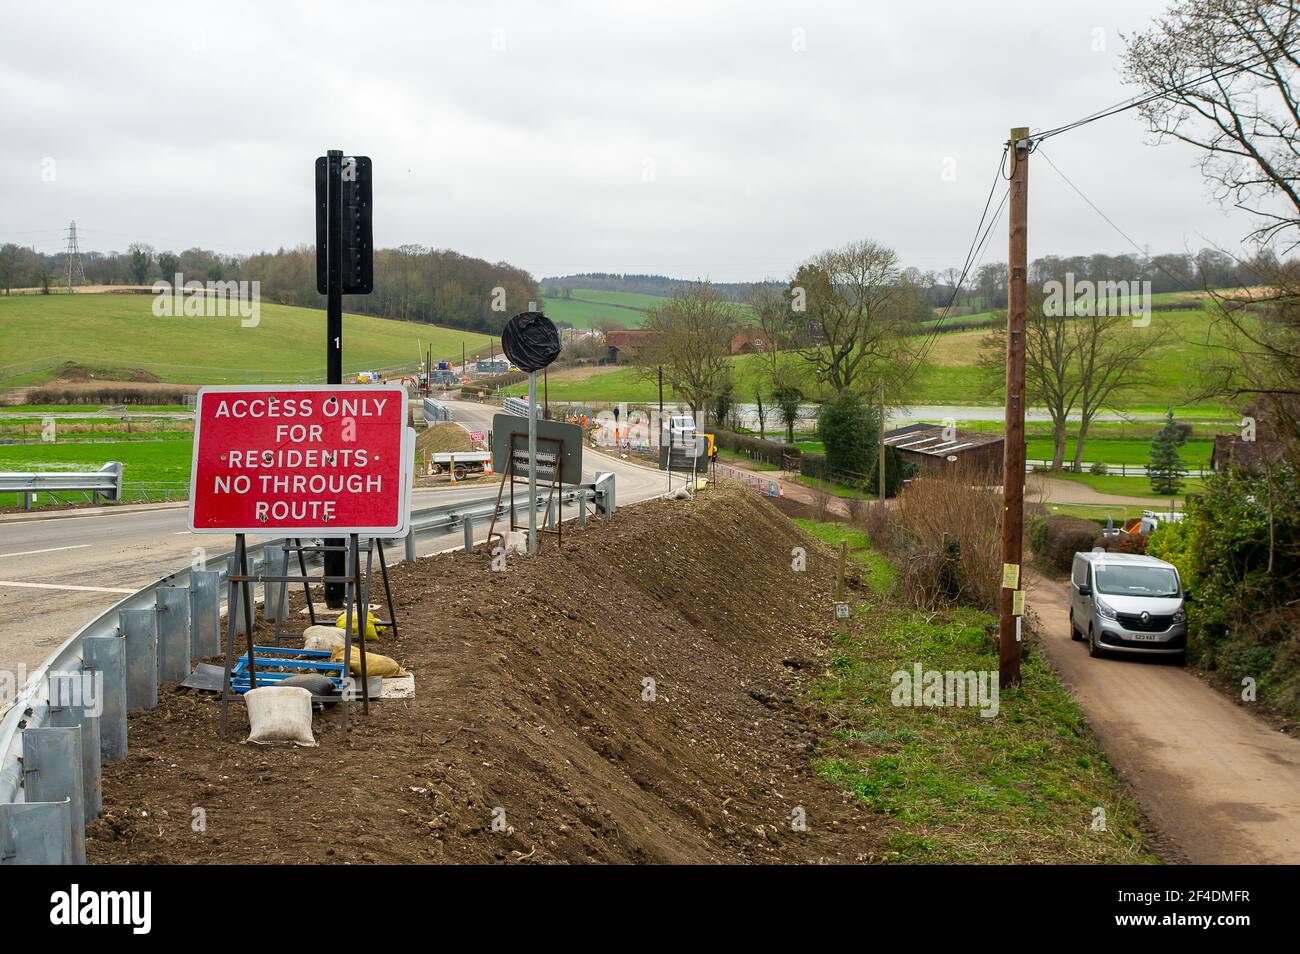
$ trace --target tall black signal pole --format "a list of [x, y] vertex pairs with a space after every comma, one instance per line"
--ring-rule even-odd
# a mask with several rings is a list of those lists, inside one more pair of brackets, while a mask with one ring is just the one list
[[[328, 150], [327, 156], [327, 384], [342, 384], [342, 150]], [[326, 549], [323, 562], [326, 577], [342, 578], [347, 575], [344, 552]], [[343, 606], [346, 586], [340, 582], [325, 582], [324, 590], [327, 607], [337, 609]], [[343, 547], [346, 542], [341, 537], [323, 540], [326, 547]]]
[[[327, 298], [327, 384], [341, 385], [343, 378], [342, 345], [342, 298], [344, 294], [369, 294], [373, 288], [372, 195], [370, 159], [362, 156], [344, 157], [342, 150], [329, 150], [325, 156], [317, 158], [315, 164], [315, 187], [317, 258], [317, 290]], [[325, 576], [342, 578], [346, 575], [344, 552], [340, 550], [324, 552]], [[337, 608], [343, 605], [344, 583], [325, 583], [326, 606]], [[344, 547], [345, 541], [337, 538], [324, 541], [327, 547]]]

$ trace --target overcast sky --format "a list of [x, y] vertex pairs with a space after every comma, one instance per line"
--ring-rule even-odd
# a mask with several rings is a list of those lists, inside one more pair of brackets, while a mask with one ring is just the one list
[[[77, 219], [84, 249], [122, 249], [136, 239], [172, 251], [195, 245], [241, 254], [314, 241], [312, 160], [330, 147], [373, 157], [376, 241], [382, 247], [416, 242], [526, 267], [538, 278], [577, 271], [646, 272], [729, 281], [784, 276], [809, 254], [865, 236], [895, 247], [904, 262], [928, 270], [960, 265], [1011, 125], [1051, 128], [1133, 95], [1119, 80], [1123, 35], [1142, 28], [1167, 5], [1163, 0], [988, 2], [577, 3], [187, 2], [88, 4], [28, 1], [6, 4], [0, 53], [0, 240], [59, 251], [68, 220]], [[1042, 148], [1129, 236], [1155, 253], [1218, 243], [1235, 252], [1249, 222], [1212, 204], [1188, 146], [1149, 146], [1135, 111], [1056, 137]], [[1043, 161], [1033, 162], [1030, 177], [1030, 256], [1130, 249]], [[1001, 226], [985, 260], [1006, 258]]]

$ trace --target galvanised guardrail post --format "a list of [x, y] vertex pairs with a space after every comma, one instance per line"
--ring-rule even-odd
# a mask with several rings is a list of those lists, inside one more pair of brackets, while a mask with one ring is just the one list
[[48, 725], [56, 727], [80, 726], [81, 732], [83, 807], [87, 824], [98, 817], [102, 808], [102, 785], [99, 716], [87, 714], [87, 709], [84, 705], [58, 704], [51, 700], [48, 717]]
[[222, 574], [218, 571], [191, 570], [189, 576], [190, 618], [190, 653], [192, 658], [199, 659], [217, 655], [220, 651], [220, 611], [219, 582]]
[[[235, 633], [236, 637], [245, 635], [244, 614], [242, 608], [242, 600], [243, 586], [236, 586], [234, 592], [234, 604], [227, 607], [227, 618], [233, 617], [235, 624]], [[225, 575], [223, 583], [231, 577], [238, 575], [237, 557], [232, 554], [227, 558]], [[250, 547], [249, 565], [251, 571], [251, 549]]]
[[158, 683], [179, 683], [190, 676], [190, 639], [188, 629], [188, 589], [180, 586], [163, 586], [156, 590], [157, 655], [158, 663]]
[[70, 798], [57, 802], [40, 802], [0, 803], [0, 865], [65, 865], [74, 863], [72, 841], [72, 804]]
[[[264, 586], [264, 617], [269, 622], [275, 622], [287, 619], [287, 583], [266, 582]], [[278, 546], [269, 550], [266, 561], [268, 576], [288, 576], [289, 553]]]
[[81, 726], [63, 728], [45, 727], [24, 730], [23, 785], [34, 802], [50, 802], [69, 801], [70, 805], [67, 821], [70, 830], [71, 864], [85, 864], [85, 827], [87, 820], [84, 808], [84, 788], [82, 779]]
[[99, 719], [101, 753], [104, 760], [110, 762], [123, 761], [127, 756], [127, 705], [125, 639], [119, 636], [97, 636], [84, 638], [82, 648], [84, 670], [92, 674], [98, 673], [101, 678], [100, 696], [101, 708]]
[[474, 518], [471, 516], [466, 516], [463, 521], [464, 552], [468, 553], [473, 552], [474, 546], [474, 541], [473, 537], [474, 529]]
[[156, 610], [150, 609], [123, 609], [119, 615], [119, 625], [126, 645], [127, 711], [151, 711], [157, 703], [158, 669], [158, 640]]

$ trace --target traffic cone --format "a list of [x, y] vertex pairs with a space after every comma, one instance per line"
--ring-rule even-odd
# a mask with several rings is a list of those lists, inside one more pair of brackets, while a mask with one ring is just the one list
[[494, 474], [491, 460], [489, 458], [484, 464], [484, 474], [489, 476]]

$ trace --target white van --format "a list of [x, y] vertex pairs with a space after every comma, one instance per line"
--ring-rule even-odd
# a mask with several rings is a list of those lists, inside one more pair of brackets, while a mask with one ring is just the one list
[[1075, 554], [1072, 568], [1069, 620], [1072, 639], [1087, 641], [1090, 656], [1099, 657], [1109, 652], [1132, 654], [1172, 656], [1182, 660], [1186, 649], [1186, 621], [1185, 594], [1176, 568], [1167, 562], [1143, 555], [1094, 551]]

